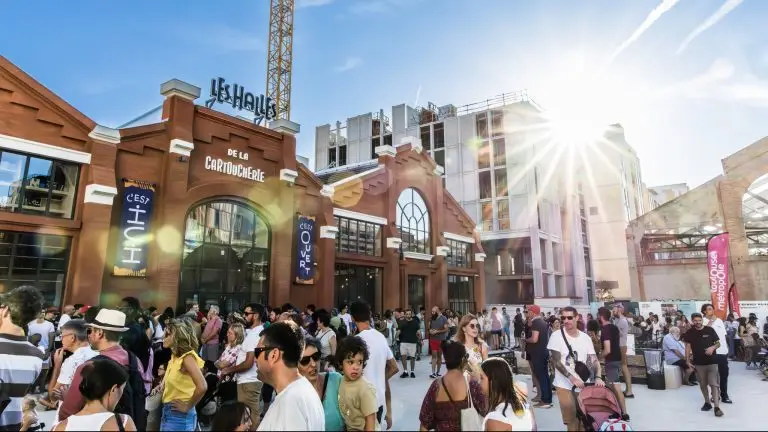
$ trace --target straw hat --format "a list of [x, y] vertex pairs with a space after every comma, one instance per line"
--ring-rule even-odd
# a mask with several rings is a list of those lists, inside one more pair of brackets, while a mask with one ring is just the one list
[[90, 327], [97, 328], [104, 330], [118, 332], [124, 332], [128, 330], [125, 326], [126, 315], [120, 311], [108, 309], [101, 309], [92, 323], [86, 325]]

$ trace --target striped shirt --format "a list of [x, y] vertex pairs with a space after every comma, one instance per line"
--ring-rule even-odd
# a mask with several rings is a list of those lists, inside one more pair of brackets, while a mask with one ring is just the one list
[[[26, 337], [7, 334], [0, 334], [0, 409], [2, 413], [0, 417], [0, 431], [18, 431], [22, 423], [22, 401], [41, 372], [43, 360], [45, 356], [39, 349], [27, 341]], [[7, 404], [4, 410], [1, 408]]]

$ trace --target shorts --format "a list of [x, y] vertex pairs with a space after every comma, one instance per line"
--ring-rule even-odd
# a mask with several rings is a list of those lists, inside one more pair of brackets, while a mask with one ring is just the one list
[[443, 342], [443, 340], [439, 339], [429, 339], [429, 347], [432, 352], [441, 352], [441, 346]]
[[500, 329], [498, 330], [493, 330], [492, 329], [491, 334], [501, 336], [502, 334], [502, 330]]
[[415, 358], [417, 353], [417, 347], [416, 343], [400, 342], [400, 351], [401, 357], [406, 358]]
[[611, 383], [616, 383], [620, 382], [619, 379], [619, 372], [622, 366], [622, 362], [620, 361], [609, 361], [605, 362], [605, 372], [606, 382]]
[[712, 364], [710, 365], [694, 365], [696, 371], [696, 375], [702, 388], [709, 386], [720, 387], [719, 376], [719, 370], [717, 364]]

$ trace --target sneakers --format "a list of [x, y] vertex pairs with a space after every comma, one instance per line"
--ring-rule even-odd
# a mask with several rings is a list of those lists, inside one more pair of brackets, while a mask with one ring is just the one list
[[410, 378], [416, 378], [416, 376], [414, 372], [410, 372]]
[[534, 405], [534, 408], [547, 409], [549, 409], [553, 407], [553, 404], [551, 403], [539, 402]]
[[434, 373], [433, 373], [429, 375], [429, 378], [433, 379], [437, 378], [437, 375]]
[[701, 411], [708, 411], [712, 410], [712, 405], [708, 402], [707, 402], [702, 406]]
[[718, 407], [717, 406], [714, 410], [714, 413], [716, 417], [722, 417], [724, 414], [722, 410]]
[[400, 378], [408, 378], [409, 374], [407, 371], [404, 371], [400, 376]]

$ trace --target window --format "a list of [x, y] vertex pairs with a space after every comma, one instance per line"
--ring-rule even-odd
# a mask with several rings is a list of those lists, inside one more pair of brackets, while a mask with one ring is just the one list
[[448, 308], [460, 316], [472, 313], [476, 310], [474, 298], [474, 278], [469, 276], [464, 276], [448, 274]]
[[336, 166], [345, 166], [347, 163], [347, 147], [345, 146], [340, 146], [339, 148], [338, 165]]
[[6, 292], [21, 285], [33, 285], [40, 291], [45, 300], [45, 306], [60, 306], [66, 278], [71, 241], [69, 237], [22, 232], [0, 231], [0, 284]]
[[434, 145], [434, 149], [441, 149], [445, 147], [445, 138], [444, 123], [437, 123], [433, 125]]
[[433, 157], [436, 163], [442, 167], [445, 167], [445, 151], [443, 150], [435, 150], [433, 153]]
[[392, 146], [392, 135], [390, 134], [383, 136], [383, 142], [385, 146]]
[[337, 156], [335, 147], [333, 147], [328, 149], [328, 167], [335, 167], [336, 165], [336, 156]]
[[426, 204], [421, 195], [414, 188], [408, 188], [403, 191], [398, 198], [396, 212], [396, 225], [400, 233], [403, 251], [426, 253], [431, 253], [430, 238], [430, 226], [429, 215]]
[[335, 305], [349, 304], [355, 301], [363, 300], [369, 304], [375, 313], [380, 313], [382, 305], [382, 269], [375, 267], [369, 267], [338, 263], [335, 266]]
[[492, 199], [492, 194], [491, 171], [482, 171], [478, 173], [479, 183], [479, 195], [480, 199]]
[[202, 304], [215, 303], [229, 311], [242, 310], [245, 304], [255, 302], [266, 304], [268, 299], [270, 251], [270, 230], [260, 215], [251, 207], [241, 202], [225, 200], [205, 203], [191, 209], [187, 215], [186, 222], [178, 302], [178, 307], [185, 307], [194, 300]]
[[420, 138], [422, 142], [422, 146], [424, 150], [430, 150], [431, 148], [431, 141], [430, 126], [428, 125], [426, 126], [422, 126], [420, 129]]
[[372, 139], [371, 150], [371, 158], [373, 159], [377, 159], [378, 157], [376, 150], [380, 145], [380, 137], [376, 137]]
[[12, 152], [0, 151], [0, 211], [13, 212], [57, 218], [72, 219], [79, 177], [79, 165]]
[[482, 229], [485, 231], [493, 231], [493, 202], [486, 202], [481, 204], [482, 218]]
[[488, 133], [488, 120], [487, 113], [482, 113], [477, 115], [476, 119], [476, 123], [477, 135], [481, 138], [488, 138], [489, 134]]
[[493, 140], [493, 144], [494, 166], [498, 167], [506, 165], [506, 161], [505, 140], [504, 138], [498, 138]]
[[380, 226], [372, 223], [341, 217], [335, 217], [335, 220], [339, 235], [336, 245], [337, 252], [355, 254], [369, 256], [380, 256], [382, 241], [380, 233]]
[[590, 216], [597, 216], [598, 214], [598, 207], [596, 206], [590, 206], [589, 209]]
[[494, 170], [494, 175], [496, 196], [499, 197], [508, 196], [507, 176], [507, 172], [506, 168], [502, 168]]
[[584, 248], [585, 273], [586, 278], [591, 278], [592, 276], [591, 256], [588, 248]]
[[449, 266], [454, 267], [472, 268], [471, 253], [472, 244], [450, 239], [446, 239], [446, 244], [450, 250], [447, 260]]
[[504, 115], [503, 111], [492, 111], [491, 115], [492, 117], [492, 130], [493, 136], [501, 135], [504, 133], [503, 122]]
[[497, 210], [498, 230], [506, 230], [510, 228], [509, 203], [507, 199], [497, 200]]
[[482, 141], [479, 146], [477, 155], [478, 161], [478, 169], [484, 169], [490, 167], [490, 148], [489, 141]]

